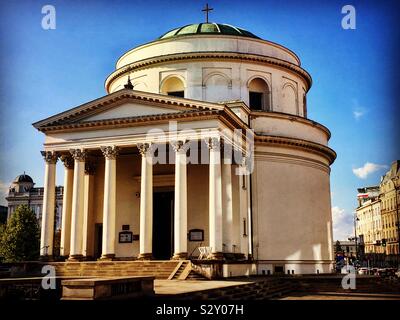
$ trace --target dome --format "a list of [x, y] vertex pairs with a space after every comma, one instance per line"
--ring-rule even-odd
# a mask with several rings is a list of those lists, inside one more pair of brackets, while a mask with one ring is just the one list
[[30, 176], [25, 174], [25, 171], [24, 173], [16, 177], [13, 182], [16, 183], [33, 183], [33, 179]]
[[177, 28], [169, 31], [158, 38], [159, 39], [163, 39], [181, 36], [190, 35], [204, 35], [215, 34], [236, 36], [247, 37], [252, 38], [261, 39], [249, 31], [230, 25], [226, 24], [210, 23], [200, 23], [198, 24], [192, 24]]

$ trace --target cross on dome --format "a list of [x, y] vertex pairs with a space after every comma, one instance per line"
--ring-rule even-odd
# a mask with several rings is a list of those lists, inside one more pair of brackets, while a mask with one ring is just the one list
[[208, 19], [209, 11], [210, 13], [213, 9], [214, 8], [210, 8], [208, 5], [208, 3], [206, 3], [206, 5], [204, 9], [202, 9], [203, 13], [204, 11], [206, 15], [206, 23], [210, 22], [209, 21], [209, 17]]

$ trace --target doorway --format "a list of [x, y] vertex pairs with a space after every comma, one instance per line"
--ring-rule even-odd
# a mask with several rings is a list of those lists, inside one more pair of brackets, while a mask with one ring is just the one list
[[162, 192], [154, 192], [153, 197], [153, 237], [152, 250], [153, 258], [157, 260], [168, 260], [173, 256], [174, 238], [174, 191], [164, 191]]
[[102, 242], [103, 228], [103, 224], [101, 223], [96, 223], [95, 226], [95, 235], [94, 240], [95, 244], [94, 251], [94, 257], [95, 259], [99, 259], [101, 257], [102, 251]]

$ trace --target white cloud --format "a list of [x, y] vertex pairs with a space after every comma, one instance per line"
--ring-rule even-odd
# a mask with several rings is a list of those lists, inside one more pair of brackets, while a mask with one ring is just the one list
[[357, 99], [352, 99], [353, 108], [352, 106], [353, 114], [353, 116], [357, 121], [367, 113], [367, 109], [361, 106], [360, 105]]
[[2, 205], [6, 206], [7, 204], [5, 198], [8, 193], [9, 188], [10, 184], [2, 181], [0, 181], [0, 205]]
[[366, 162], [363, 167], [357, 168], [356, 168], [352, 170], [354, 174], [355, 175], [359, 178], [364, 179], [366, 179], [368, 175], [381, 169], [389, 168], [385, 165], [375, 164], [374, 163]]
[[332, 209], [333, 231], [333, 235], [334, 241], [339, 240], [348, 240], [349, 237], [353, 237], [354, 233], [354, 219], [353, 214], [349, 213], [344, 209], [334, 206]]
[[353, 110], [353, 115], [356, 120], [359, 120], [365, 113], [365, 111], [360, 109], [356, 109], [358, 110]]

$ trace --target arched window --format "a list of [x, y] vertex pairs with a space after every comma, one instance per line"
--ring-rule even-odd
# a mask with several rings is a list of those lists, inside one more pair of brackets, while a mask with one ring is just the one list
[[304, 92], [303, 99], [303, 113], [305, 118], [307, 118], [307, 100], [306, 95]]
[[172, 96], [180, 97], [184, 97], [184, 84], [182, 80], [180, 78], [176, 77], [169, 77], [162, 82], [160, 93]]
[[251, 109], [255, 110], [266, 111], [270, 111], [270, 90], [268, 85], [263, 79], [259, 78], [255, 78], [250, 81], [249, 86], [249, 105]]

